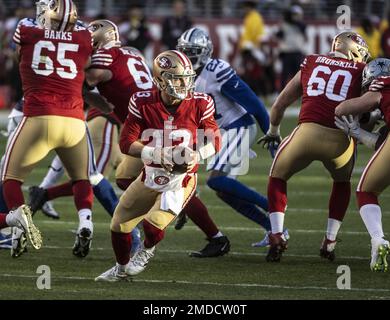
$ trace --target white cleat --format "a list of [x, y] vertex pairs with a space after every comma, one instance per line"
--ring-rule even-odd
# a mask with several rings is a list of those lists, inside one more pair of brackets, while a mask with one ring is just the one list
[[47, 216], [53, 219], [59, 219], [60, 217], [59, 213], [56, 211], [53, 205], [53, 203], [52, 201], [48, 201], [44, 203], [41, 209], [42, 212]]
[[20, 257], [24, 252], [27, 252], [27, 239], [25, 234], [24, 231], [16, 227], [15, 227], [13, 228], [12, 229], [12, 239], [11, 252], [11, 256], [14, 258]]
[[155, 246], [149, 249], [145, 248], [144, 248], [143, 244], [142, 244], [139, 250], [136, 252], [127, 265], [125, 270], [128, 275], [132, 276], [137, 275], [143, 271], [146, 267], [150, 259], [154, 256]]
[[96, 276], [95, 281], [100, 282], [115, 282], [123, 280], [127, 280], [128, 276], [124, 270], [124, 267], [119, 265], [120, 264], [116, 264], [115, 266], [108, 270], [103, 273], [97, 277]]
[[41, 248], [42, 244], [42, 237], [40, 232], [38, 228], [34, 224], [32, 218], [32, 214], [29, 206], [23, 205], [16, 209], [17, 210], [12, 211], [8, 214], [7, 219], [12, 227], [16, 227], [22, 230], [27, 236], [27, 238], [33, 247], [37, 250]]
[[[253, 243], [252, 244], [251, 246], [254, 247], [269, 247], [270, 244], [269, 235], [271, 232], [272, 231], [267, 231], [269, 232], [266, 232], [265, 236], [261, 241]], [[283, 232], [284, 235], [286, 240], [288, 240], [290, 237], [288, 230], [289, 229], [285, 229]]]
[[388, 268], [387, 256], [390, 254], [390, 246], [389, 241], [379, 238], [377, 239], [372, 239], [371, 242], [372, 249], [371, 250], [371, 260], [370, 267], [372, 271], [379, 272], [387, 272]]

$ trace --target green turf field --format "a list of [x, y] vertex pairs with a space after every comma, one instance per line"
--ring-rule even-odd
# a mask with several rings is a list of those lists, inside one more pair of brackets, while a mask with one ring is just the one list
[[[315, 163], [307, 170], [292, 178], [289, 185], [289, 206], [285, 221], [291, 235], [288, 249], [279, 265], [265, 262], [266, 249], [251, 248], [250, 243], [261, 240], [264, 234], [261, 229], [226, 206], [205, 185], [205, 171], [200, 171], [200, 195], [208, 207], [211, 215], [231, 241], [231, 252], [224, 257], [200, 260], [188, 257], [188, 251], [201, 249], [206, 244], [203, 234], [190, 222], [180, 231], [169, 228], [166, 237], [160, 244], [154, 258], [145, 271], [132, 282], [112, 283], [94, 283], [93, 278], [114, 265], [114, 256], [111, 248], [108, 216], [97, 202], [94, 209], [95, 234], [91, 252], [86, 259], [78, 259], [70, 252], [74, 241], [73, 231], [77, 228], [78, 220], [72, 198], [56, 200], [56, 208], [62, 213], [60, 221], [49, 220], [40, 213], [34, 217], [44, 236], [44, 246], [39, 252], [29, 247], [29, 252], [18, 259], [12, 259], [6, 250], [0, 251], [0, 299], [245, 299], [390, 299], [390, 274], [375, 274], [369, 270], [369, 237], [357, 211], [354, 193], [340, 236], [342, 241], [338, 244], [336, 261], [332, 263], [319, 258], [319, 248], [326, 225], [328, 200], [331, 182], [321, 164]], [[266, 192], [267, 176], [271, 161], [267, 153], [256, 146], [258, 158], [252, 161], [250, 174], [240, 179], [262, 193]], [[50, 290], [38, 290], [36, 284], [38, 275], [36, 271], [39, 265], [50, 266], [52, 279]], [[339, 265], [348, 265], [351, 270], [351, 290], [338, 290], [336, 284], [338, 275], [336, 271]], [[353, 189], [356, 185], [371, 152], [363, 147], [359, 147], [359, 155], [353, 176]], [[380, 200], [384, 210], [383, 221], [385, 230], [390, 231], [390, 192], [385, 192]], [[50, 157], [30, 175], [25, 185], [37, 184], [46, 171]], [[296, 120], [288, 119], [283, 121], [283, 136], [291, 131]]]

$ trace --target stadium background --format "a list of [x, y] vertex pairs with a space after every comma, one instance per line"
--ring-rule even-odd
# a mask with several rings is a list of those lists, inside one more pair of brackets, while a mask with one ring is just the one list
[[[390, 299], [390, 274], [372, 274], [369, 269], [369, 238], [357, 210], [355, 200], [353, 196], [340, 236], [342, 240], [337, 249], [338, 258], [333, 264], [319, 259], [318, 250], [323, 236], [327, 213], [327, 204], [331, 182], [321, 164], [313, 164], [310, 168], [294, 177], [289, 186], [289, 207], [285, 218], [291, 234], [290, 247], [281, 264], [267, 264], [264, 259], [266, 251], [249, 247], [251, 243], [263, 238], [263, 233], [257, 226], [238, 215], [220, 201], [205, 185], [206, 174], [200, 169], [199, 189], [200, 194], [217, 223], [232, 242], [232, 250], [228, 256], [216, 259], [193, 260], [188, 257], [188, 251], [200, 249], [205, 244], [202, 234], [190, 221], [181, 232], [169, 227], [166, 239], [162, 242], [155, 257], [146, 271], [132, 283], [108, 284], [95, 284], [92, 279], [112, 265], [114, 260], [109, 238], [109, 218], [97, 202], [94, 207], [95, 237], [90, 255], [83, 261], [72, 256], [71, 252], [77, 220], [71, 199], [59, 199], [55, 204], [62, 215], [60, 221], [49, 220], [41, 215], [36, 215], [36, 220], [44, 235], [44, 248], [36, 253], [31, 248], [28, 253], [19, 259], [10, 259], [8, 251], [0, 250], [0, 299], [300, 299]], [[308, 37], [306, 49], [308, 53], [327, 51], [331, 38], [336, 33], [337, 6], [343, 4], [351, 5], [354, 26], [358, 26], [360, 19], [370, 15], [379, 30], [385, 19], [389, 1], [279, 1], [259, 1], [258, 8], [266, 23], [264, 46], [274, 48], [277, 57], [277, 49], [270, 36], [280, 22], [283, 9], [297, 3], [303, 8]], [[241, 62], [238, 55], [237, 43], [242, 25], [240, 2], [235, 0], [215, 1], [188, 0], [188, 14], [195, 23], [209, 30], [215, 46], [215, 54], [229, 61], [239, 70]], [[6, 29], [16, 20], [15, 13], [22, 8], [34, 16], [35, 8], [32, 1], [0, 0], [0, 33], [2, 41], [0, 55], [0, 104], [2, 108], [12, 107], [14, 93], [12, 78], [8, 72], [11, 29]], [[144, 0], [143, 4], [152, 39], [144, 53], [149, 61], [160, 50], [161, 21], [170, 14], [171, 1]], [[76, 1], [83, 19], [87, 21], [103, 13], [118, 23], [125, 22], [127, 9], [135, 2], [118, 0], [104, 1]], [[271, 161], [267, 152], [255, 146], [258, 158], [252, 161], [249, 175], [242, 177], [242, 181], [264, 194], [266, 190], [267, 176]], [[338, 265], [348, 265], [352, 272], [352, 290], [339, 290], [336, 285]], [[37, 290], [37, 267], [42, 264], [49, 265], [52, 273], [51, 290]], [[359, 157], [352, 178], [354, 188], [371, 154], [370, 150], [360, 146], [358, 152]], [[33, 173], [26, 182], [26, 186], [38, 184], [45, 173], [52, 157], [48, 157]], [[390, 229], [390, 196], [386, 191], [380, 200], [384, 208], [383, 222], [385, 231]], [[282, 135], [286, 136], [296, 124], [296, 113], [292, 112], [282, 124]], [[277, 92], [273, 92], [264, 97], [269, 108]], [[276, 60], [274, 65], [277, 83], [280, 70], [280, 62]], [[4, 109], [1, 118], [4, 124], [9, 111]], [[4, 150], [5, 137], [0, 139], [0, 149]]]

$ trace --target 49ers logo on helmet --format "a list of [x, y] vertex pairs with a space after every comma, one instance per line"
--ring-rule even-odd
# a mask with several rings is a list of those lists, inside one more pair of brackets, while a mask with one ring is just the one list
[[168, 69], [172, 67], [172, 63], [170, 59], [168, 57], [164, 56], [162, 56], [161, 58], [160, 56], [158, 63], [160, 68], [164, 69]]
[[361, 46], [367, 46], [367, 45], [364, 39], [361, 37], [357, 35], [352, 35], [351, 38], [352, 40]]
[[168, 177], [164, 176], [158, 176], [154, 178], [154, 182], [158, 185], [165, 185], [169, 183], [170, 179]]

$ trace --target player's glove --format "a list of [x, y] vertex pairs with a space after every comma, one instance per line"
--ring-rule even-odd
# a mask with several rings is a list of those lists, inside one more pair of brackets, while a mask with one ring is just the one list
[[270, 153], [272, 158], [274, 158], [277, 150], [282, 139], [280, 135], [279, 131], [276, 133], [271, 133], [269, 129], [267, 133], [267, 134], [259, 139], [258, 138], [257, 144], [262, 144], [263, 148], [267, 148], [268, 149]]
[[349, 116], [342, 116], [341, 118], [337, 117], [335, 117], [335, 125], [340, 129], [347, 135], [357, 139], [360, 140], [360, 131], [361, 133], [359, 119], [358, 117], [354, 117], [351, 115], [347, 115]]
[[161, 165], [168, 173], [172, 172], [174, 163], [173, 162], [172, 155], [172, 151], [173, 147], [153, 147], [145, 146], [142, 151], [141, 156], [141, 158], [146, 165], [150, 165], [152, 163]]

